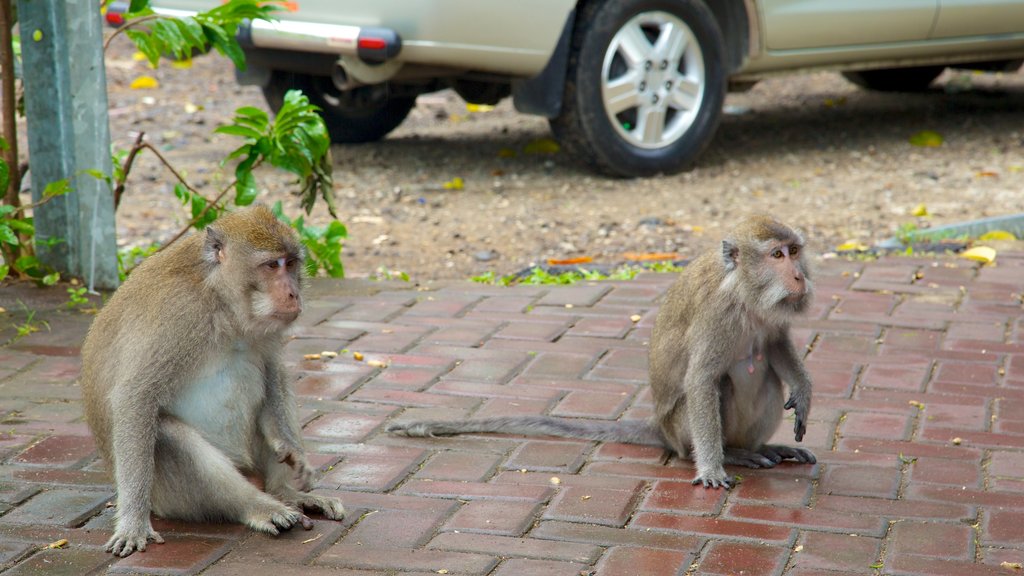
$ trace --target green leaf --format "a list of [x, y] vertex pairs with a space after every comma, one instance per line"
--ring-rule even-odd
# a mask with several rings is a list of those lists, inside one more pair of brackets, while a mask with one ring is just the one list
[[6, 193], [7, 188], [10, 183], [10, 169], [7, 163], [0, 158], [0, 196]]
[[34, 226], [31, 219], [11, 219], [5, 222], [6, 225], [10, 226], [15, 232], [22, 233], [29, 236], [34, 235]]
[[13, 213], [18, 209], [15, 206], [7, 204], [0, 204], [0, 216], [5, 216], [9, 214]]
[[60, 272], [54, 272], [49, 274], [44, 275], [41, 280], [42, 284], [46, 286], [52, 286], [56, 284], [60, 279]]
[[235, 124], [232, 125], [223, 125], [216, 128], [213, 132], [218, 133], [232, 135], [254, 140], [258, 140], [262, 137], [261, 133], [251, 128]]
[[936, 132], [929, 130], [925, 130], [912, 135], [909, 139], [910, 144], [920, 147], [941, 147], [944, 141], [942, 136]]
[[[29, 256], [28, 255], [17, 258], [14, 264], [14, 269], [22, 273], [31, 275], [34, 272], [40, 267], [40, 261], [34, 256]], [[40, 274], [36, 274], [37, 277]]]
[[9, 265], [3, 264], [1, 265], [0, 266], [0, 281], [3, 281], [8, 276], [10, 269]]
[[130, 29], [125, 31], [126, 36], [135, 44], [139, 51], [143, 53], [151, 65], [155, 67], [159, 64], [161, 51], [155, 39], [145, 32], [134, 29]]
[[255, 179], [250, 169], [244, 169], [246, 170], [236, 171], [237, 182], [236, 183], [236, 194], [234, 202], [238, 206], [247, 206], [252, 204], [258, 195], [258, 191]]
[[128, 13], [131, 14], [139, 12], [150, 9], [150, 4], [149, 0], [131, 0], [128, 10]]
[[16, 234], [8, 224], [4, 222], [0, 222], [0, 242], [7, 244], [16, 246], [20, 244], [20, 243]]
[[44, 188], [42, 196], [44, 199], [64, 195], [72, 191], [71, 183], [66, 179], [62, 179], [47, 184]]

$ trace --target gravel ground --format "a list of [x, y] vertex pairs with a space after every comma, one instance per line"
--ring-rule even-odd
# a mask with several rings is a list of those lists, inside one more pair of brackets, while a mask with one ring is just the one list
[[[490, 270], [504, 275], [550, 258], [589, 256], [600, 262], [619, 262], [627, 252], [677, 252], [683, 259], [714, 244], [733, 221], [747, 214], [769, 212], [805, 230], [814, 249], [823, 253], [848, 240], [869, 244], [892, 236], [900, 225], [926, 226], [1024, 212], [1024, 74], [977, 74], [947, 71], [927, 94], [885, 94], [862, 91], [831, 72], [781, 77], [762, 81], [749, 92], [730, 95], [720, 131], [694, 170], [680, 175], [634, 180], [607, 179], [589, 172], [560, 153], [528, 153], [535, 143], [551, 137], [545, 119], [517, 114], [507, 100], [490, 112], [470, 112], [460, 98], [449, 92], [421, 96], [409, 119], [381, 143], [333, 148], [338, 214], [350, 230], [343, 257], [349, 276], [373, 276], [379, 269], [404, 271], [417, 281], [464, 278]], [[119, 37], [107, 58], [112, 130], [116, 147], [128, 148], [139, 130], [211, 197], [232, 175], [217, 164], [238, 142], [211, 132], [241, 105], [266, 106], [258, 88], [236, 86], [228, 60], [213, 56], [200, 58], [186, 71], [165, 64], [157, 71], [132, 58], [131, 43]], [[168, 238], [186, 218], [172, 193], [173, 177], [150, 157], [138, 160], [118, 215], [119, 243], [130, 246]], [[284, 201], [290, 215], [300, 214], [293, 186], [285, 173], [263, 172], [261, 202]], [[938, 148], [914, 147], [908, 139], [924, 129], [940, 134], [945, 142]], [[131, 81], [150, 74], [161, 83], [157, 89], [131, 90]], [[918, 219], [911, 212], [923, 203], [931, 216]], [[310, 221], [324, 223], [327, 214], [317, 210]], [[461, 190], [444, 186], [458, 178], [465, 184]]]

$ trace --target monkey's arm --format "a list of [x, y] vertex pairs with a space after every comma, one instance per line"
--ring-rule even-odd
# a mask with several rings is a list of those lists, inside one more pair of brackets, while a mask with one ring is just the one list
[[721, 362], [707, 345], [700, 345], [692, 354], [683, 382], [686, 406], [686, 417], [688, 421], [697, 472], [692, 484], [701, 484], [706, 488], [731, 488], [734, 479], [724, 471], [724, 442], [721, 417], [721, 401], [718, 381], [725, 370], [725, 366], [718, 366]]
[[782, 337], [770, 344], [767, 356], [771, 366], [782, 380], [787, 383], [790, 389], [790, 397], [785, 405], [785, 409], [794, 409], [795, 417], [794, 432], [796, 441], [801, 441], [806, 431], [806, 426], [811, 404], [811, 381], [787, 331]]
[[[154, 454], [159, 421], [158, 404], [155, 395], [140, 394], [133, 384], [122, 382], [114, 386], [112, 396], [112, 438], [117, 496], [117, 521], [114, 533], [105, 546], [108, 550], [124, 558], [135, 551], [145, 551], [149, 539], [162, 544], [163, 538], [153, 530], [150, 519], [151, 496], [154, 473]], [[143, 389], [155, 389], [154, 385], [142, 385]]]
[[289, 385], [284, 371], [279, 362], [272, 361], [267, 364], [265, 372], [266, 400], [260, 418], [260, 426], [264, 436], [279, 462], [285, 463], [295, 471], [300, 490], [307, 491], [313, 487], [313, 471], [308, 461], [302, 444], [296, 409], [294, 394]]

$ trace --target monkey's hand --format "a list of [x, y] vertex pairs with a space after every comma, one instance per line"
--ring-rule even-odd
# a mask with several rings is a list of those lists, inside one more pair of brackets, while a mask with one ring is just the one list
[[810, 407], [809, 397], [803, 396], [791, 396], [784, 406], [785, 409], [794, 409], [795, 417], [794, 432], [796, 441], [801, 441], [806, 431], [806, 422]]
[[151, 540], [159, 544], [163, 544], [164, 540], [157, 532], [153, 530], [147, 518], [143, 526], [125, 526], [120, 522], [113, 535], [106, 543], [106, 550], [121, 557], [125, 557], [136, 551], [142, 552], [146, 551], [147, 543]]
[[299, 491], [307, 492], [313, 488], [315, 473], [304, 452], [301, 448], [283, 443], [275, 448], [275, 454], [279, 462], [283, 463], [292, 468], [296, 475], [296, 486]]
[[712, 472], [698, 472], [697, 476], [690, 482], [694, 485], [702, 484], [704, 488], [720, 488], [731, 489], [735, 481], [733, 477], [725, 472], [724, 469], [719, 468], [719, 470]]

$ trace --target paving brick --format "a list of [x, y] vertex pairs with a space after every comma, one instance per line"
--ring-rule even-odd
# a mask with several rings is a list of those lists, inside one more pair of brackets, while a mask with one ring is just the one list
[[726, 517], [808, 529], [826, 532], [851, 533], [867, 536], [881, 537], [886, 529], [882, 518], [855, 514], [837, 515], [830, 511], [802, 508], [788, 508], [768, 505], [730, 504], [726, 509]]
[[660, 447], [629, 444], [613, 442], [609, 442], [599, 444], [592, 454], [590, 459], [595, 460], [638, 461], [650, 463], [660, 462], [665, 454], [665, 450]]
[[[109, 563], [114, 556], [102, 551], [76, 548], [41, 550], [10, 569], [3, 572], [5, 576], [77, 576], [93, 573]], [[0, 566], [5, 565], [0, 560]]]
[[983, 385], [996, 384], [997, 366], [993, 364], [988, 364], [940, 361], [936, 372], [935, 381]]
[[715, 515], [721, 510], [728, 493], [721, 490], [707, 490], [693, 486], [689, 481], [684, 482], [660, 480], [654, 482], [652, 486], [640, 508], [647, 511], [663, 511], [681, 514]]
[[894, 524], [890, 536], [888, 555], [911, 554], [950, 559], [962, 560], [974, 557], [973, 532], [969, 526], [958, 524], [912, 521], [908, 520]]
[[552, 342], [564, 334], [573, 324], [572, 320], [539, 321], [525, 317], [521, 320], [508, 323], [493, 336], [499, 338], [525, 340], [532, 340]]
[[434, 454], [416, 473], [416, 478], [421, 479], [478, 482], [486, 479], [492, 475], [501, 459], [498, 455], [491, 454], [453, 451], [444, 451]]
[[131, 574], [196, 575], [228, 552], [231, 545], [223, 540], [194, 537], [184, 537], [182, 538], [165, 538], [165, 544], [150, 544], [144, 553], [136, 553], [123, 559], [117, 560], [109, 569], [108, 574]]
[[631, 331], [634, 325], [628, 315], [618, 317], [591, 317], [583, 318], [576, 322], [572, 328], [567, 333], [574, 336], [586, 336], [604, 338], [620, 339], [625, 337], [627, 333]]
[[365, 386], [414, 391], [421, 391], [433, 384], [448, 370], [428, 367], [396, 367], [390, 366], [365, 384]]
[[863, 573], [878, 561], [882, 542], [880, 539], [854, 536], [843, 534], [835, 534], [816, 532], [805, 532], [797, 544], [802, 547], [794, 557], [794, 566], [800, 568], [845, 571], [852, 573]]
[[469, 358], [464, 360], [454, 368], [447, 377], [454, 380], [475, 381], [490, 383], [503, 384], [519, 373], [528, 361], [528, 356], [517, 356], [509, 358]]
[[466, 397], [458, 398], [447, 395], [399, 390], [362, 388], [346, 398], [347, 400], [409, 406], [431, 407], [440, 406], [451, 408], [469, 409], [478, 405], [480, 401], [478, 398]]
[[545, 501], [553, 488], [543, 486], [515, 485], [491, 483], [411, 480], [401, 486], [398, 490], [399, 494], [451, 498], [457, 498], [463, 500], [487, 499], [502, 500], [522, 500], [536, 502]]
[[110, 491], [96, 492], [88, 492], [76, 490], [56, 489], [41, 492], [0, 518], [0, 523], [26, 524], [71, 527], [80, 525], [103, 508], [113, 495]]
[[22, 559], [28, 557], [31, 553], [36, 551], [37, 547], [25, 542], [4, 541], [0, 541], [0, 567], [10, 566]]
[[21, 453], [13, 461], [19, 464], [26, 464], [48, 466], [71, 466], [95, 455], [96, 448], [92, 437], [84, 436], [71, 436], [55, 435], [42, 440]]
[[365, 439], [382, 426], [392, 410], [387, 408], [364, 407], [359, 410], [349, 408], [321, 416], [305, 427], [302, 432], [305, 436], [352, 442], [358, 442]]
[[422, 463], [426, 456], [424, 451], [415, 449], [385, 446], [355, 445], [337, 445], [332, 452], [343, 455], [344, 461], [321, 479], [319, 485], [326, 488], [337, 489], [368, 490], [378, 491], [389, 490], [399, 483]]
[[444, 525], [443, 531], [468, 532], [517, 537], [522, 536], [535, 520], [539, 507], [538, 503], [483, 500], [478, 500], [465, 503]]
[[780, 506], [802, 506], [808, 503], [812, 488], [812, 483], [803, 478], [769, 477], [760, 476], [747, 478], [737, 486], [731, 495], [731, 501], [745, 500], [754, 503], [768, 503]]
[[906, 554], [901, 554], [886, 560], [885, 565], [886, 572], [916, 576], [1006, 576], [1008, 572], [1005, 568], [986, 565], [968, 561], [953, 561], [929, 557]]
[[[358, 511], [348, 508], [346, 517], [343, 521], [321, 520], [314, 519], [312, 530], [295, 529], [284, 531], [275, 536], [266, 535], [247, 531], [245, 540], [231, 549], [223, 560], [227, 562], [247, 563], [251, 566], [267, 563], [276, 563], [290, 565], [307, 564], [318, 556], [344, 533], [358, 517]], [[278, 568], [285, 573], [295, 567]], [[166, 538], [168, 533], [161, 531]]]
[[982, 539], [983, 543], [988, 544], [1005, 545], [1018, 548], [1024, 540], [1024, 510], [990, 510], [985, 520], [985, 527]]
[[975, 507], [961, 504], [904, 499], [894, 500], [875, 498], [823, 495], [816, 500], [814, 509], [818, 510], [895, 519], [904, 518], [968, 521], [973, 519], [977, 513]]
[[450, 574], [484, 575], [489, 573], [499, 561], [496, 557], [487, 555], [423, 549], [392, 548], [351, 544], [344, 542], [331, 547], [314, 564], [383, 572], [393, 572], [422, 571], [437, 574], [439, 570], [445, 570]]
[[522, 372], [522, 377], [535, 378], [575, 379], [581, 376], [591, 369], [596, 360], [596, 356], [592, 354], [564, 354], [549, 352], [542, 352], [535, 355], [534, 359]]
[[589, 567], [583, 563], [515, 558], [511, 558], [503, 561], [491, 576], [580, 576], [589, 572]]
[[779, 544], [788, 542], [794, 532], [790, 527], [776, 526], [726, 519], [679, 515], [650, 512], [640, 512], [631, 521], [631, 527], [668, 531], [676, 531], [688, 534], [703, 535], [733, 539], [749, 539], [761, 542], [771, 542]]
[[566, 417], [576, 417], [606, 419], [615, 419], [621, 414], [630, 400], [630, 396], [623, 393], [610, 393], [573, 391], [566, 395], [555, 407], [552, 411], [552, 415]]
[[589, 447], [589, 443], [573, 441], [559, 442], [531, 441], [523, 442], [509, 458], [502, 467], [506, 469], [555, 472], [562, 473], [572, 473], [578, 471], [585, 461], [585, 454]]
[[378, 371], [366, 365], [339, 364], [332, 367], [332, 371], [303, 371], [298, 373], [298, 379], [293, 388], [297, 396], [323, 399], [339, 399], [344, 397], [375, 374]]
[[561, 392], [549, 388], [529, 386], [520, 384], [508, 385], [460, 380], [450, 376], [433, 385], [429, 391], [438, 394], [449, 394], [463, 396], [475, 396], [492, 398], [496, 397], [515, 398], [531, 398], [547, 400], [553, 400], [559, 396]]
[[536, 538], [558, 541], [578, 542], [606, 546], [636, 546], [654, 549], [665, 549], [683, 552], [695, 552], [702, 543], [701, 539], [693, 536], [634, 529], [623, 529], [598, 525], [552, 521], [543, 521], [529, 534]]
[[495, 398], [485, 401], [481, 407], [474, 413], [474, 417], [481, 418], [504, 416], [535, 415], [541, 415], [546, 413], [554, 401], [550, 399], [522, 398]]
[[878, 414], [869, 412], [861, 413], [848, 413], [840, 427], [840, 434], [845, 437], [858, 437], [875, 438], [891, 440], [910, 440], [911, 418], [909, 414], [903, 415]]
[[628, 490], [608, 489], [578, 486], [569, 486], [562, 488], [544, 513], [543, 518], [547, 520], [560, 520], [620, 527], [624, 526], [631, 516], [641, 495], [644, 483], [637, 481]]
[[915, 482], [927, 482], [965, 486], [977, 487], [981, 485], [981, 469], [980, 462], [969, 460], [958, 461], [954, 460], [934, 458], [919, 458], [914, 461], [911, 470], [911, 480]]
[[901, 476], [899, 470], [874, 467], [840, 466], [831, 466], [826, 472], [819, 484], [818, 489], [819, 493], [852, 496], [863, 496], [895, 499]]
[[608, 550], [598, 565], [598, 573], [610, 575], [651, 576], [678, 576], [686, 573], [692, 562], [694, 554], [679, 551], [665, 550], [650, 550], [642, 548], [619, 546]]
[[866, 387], [885, 388], [913, 391], [923, 391], [926, 380], [930, 373], [931, 369], [930, 365], [923, 364], [921, 365], [895, 366], [887, 366], [869, 365], [861, 378], [861, 385]]
[[593, 563], [601, 554], [601, 549], [597, 546], [586, 544], [572, 544], [532, 538], [522, 538], [480, 534], [447, 532], [440, 534], [430, 542], [429, 547], [440, 550], [453, 550], [459, 552], [471, 552], [506, 557], [518, 557], [548, 560], [558, 560], [580, 562], [588, 564]]
[[462, 320], [456, 324], [444, 326], [422, 338], [423, 342], [471, 347], [479, 347], [500, 329], [502, 323], [471, 321]]
[[746, 543], [728, 542], [712, 542], [700, 561], [699, 570], [701, 574], [731, 575], [742, 574], [774, 574], [784, 565], [790, 551], [786, 548]]
[[569, 304], [575, 307], [588, 307], [594, 305], [613, 288], [609, 285], [601, 284], [588, 285], [583, 283], [568, 287], [550, 291], [537, 302], [537, 306], [549, 306], [564, 307]]
[[417, 548], [427, 543], [431, 539], [438, 528], [456, 507], [455, 503], [451, 503], [448, 507], [431, 510], [379, 510], [363, 515], [356, 524], [344, 537], [344, 542], [364, 546], [404, 548]]
[[935, 330], [919, 330], [911, 329], [895, 328], [887, 331], [884, 339], [885, 345], [897, 348], [927, 350], [929, 351], [938, 350], [943, 339], [944, 332]]

